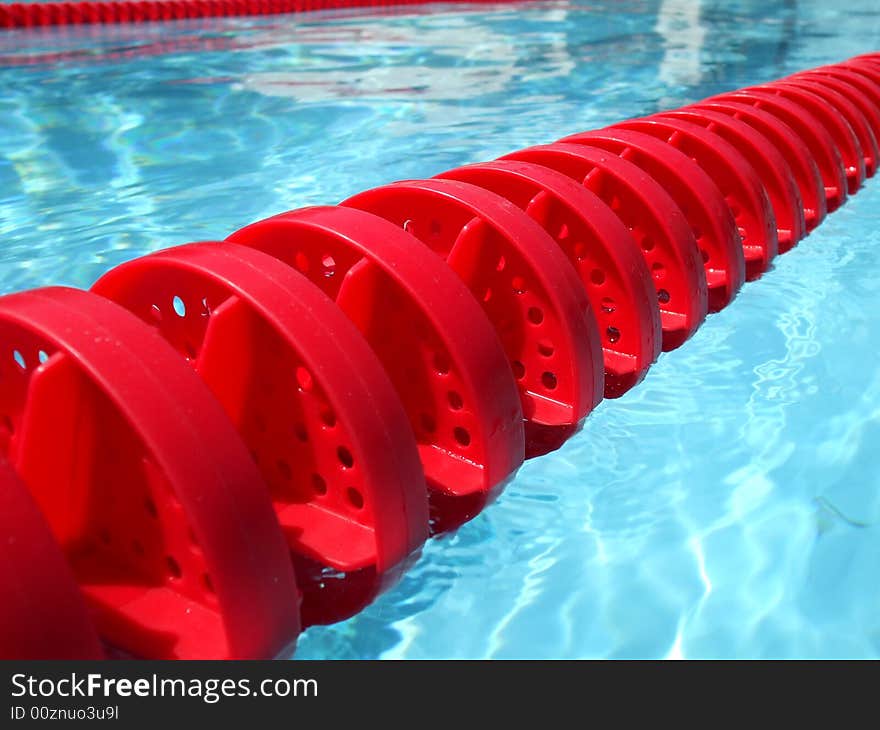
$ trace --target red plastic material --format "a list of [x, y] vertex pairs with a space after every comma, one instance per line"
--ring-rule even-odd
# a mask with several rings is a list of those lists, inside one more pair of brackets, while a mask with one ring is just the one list
[[876, 173], [877, 160], [879, 155], [877, 141], [868, 119], [872, 114], [876, 114], [878, 110], [874, 109], [867, 114], [863, 111], [863, 105], [870, 107], [860, 95], [856, 93], [853, 100], [846, 91], [853, 88], [841, 82], [835, 83], [833, 79], [826, 79], [826, 84], [806, 78], [788, 78], [775, 84], [796, 87], [817, 96], [826, 104], [831, 106], [846, 122], [854, 133], [862, 152], [865, 176], [870, 178]]
[[621, 122], [612, 128], [642, 132], [660, 139], [686, 154], [705, 170], [721, 190], [735, 219], [742, 241], [747, 279], [753, 280], [765, 272], [778, 252], [776, 224], [767, 192], [754, 169], [736, 148], [698, 125], [678, 119], [652, 117]]
[[409, 233], [445, 259], [481, 305], [500, 338], [518, 383], [526, 425], [526, 446], [529, 456], [539, 452], [532, 439], [546, 440], [545, 427], [559, 428], [566, 432], [579, 423], [602, 398], [604, 389], [602, 353], [595, 316], [577, 274], [555, 241], [533, 220], [495, 193], [473, 185], [452, 180], [404, 181], [366, 191], [344, 201], [344, 206], [362, 209], [383, 217]]
[[669, 194], [685, 215], [700, 249], [707, 281], [709, 312], [720, 311], [733, 300], [745, 280], [745, 266], [742, 242], [735, 220], [720, 190], [710, 177], [689, 157], [661, 141], [643, 133], [617, 129], [578, 133], [559, 141], [584, 144], [610, 152], [634, 164], [655, 179]]
[[240, 438], [204, 384], [155, 331], [122, 308], [97, 295], [65, 288], [49, 288], [0, 297], [0, 339], [8, 349], [0, 365], [0, 408], [5, 426], [3, 445], [8, 458], [42, 510], [88, 602], [100, 634], [109, 644], [141, 658], [268, 658], [290, 649], [299, 631], [298, 594], [291, 564], [265, 485]]
[[[560, 172], [531, 163], [500, 160], [461, 167], [441, 174], [439, 178], [452, 179], [480, 186], [502, 196], [524, 211], [551, 235], [577, 271], [598, 321], [602, 339], [605, 373], [605, 397], [618, 397], [642, 380], [645, 374], [660, 352], [661, 342], [660, 316], [650, 272], [632, 235], [608, 206], [593, 193]], [[546, 356], [553, 355], [549, 351], [541, 351]]]
[[780, 253], [788, 251], [807, 234], [804, 216], [804, 207], [791, 168], [779, 151], [766, 137], [745, 123], [720, 113], [707, 110], [683, 109], [659, 114], [656, 116], [683, 120], [701, 126], [736, 147], [758, 174], [769, 196], [777, 226], [777, 240]]
[[[861, 112], [875, 141], [875, 146], [880, 138], [880, 89], [873, 89], [869, 81], [863, 77], [846, 70], [832, 72], [820, 70], [803, 72], [789, 77], [792, 82], [808, 82], [834, 91], [847, 99]], [[880, 153], [876, 153], [876, 149], [871, 149], [868, 144], [869, 151], [874, 155], [874, 159], [870, 161], [866, 160], [866, 171], [870, 177], [880, 164]]]
[[296, 268], [329, 295], [361, 331], [381, 361], [397, 391], [413, 427], [431, 495], [436, 530], [459, 519], [446, 513], [465, 504], [449, 505], [442, 495], [467, 500], [463, 520], [477, 512], [499, 491], [522, 463], [524, 452], [523, 421], [517, 387], [498, 338], [473, 296], [442, 260], [402, 230], [375, 215], [344, 207], [315, 207], [288, 212], [254, 223], [232, 234], [228, 240], [265, 251]]
[[532, 147], [512, 153], [502, 158], [540, 164], [562, 172], [596, 193], [621, 219], [637, 240], [653, 277], [660, 310], [664, 350], [676, 349], [693, 334], [705, 318], [708, 307], [707, 284], [702, 261], [696, 241], [684, 215], [666, 191], [652, 178], [632, 163], [597, 149], [575, 144], [555, 143], [550, 145]]
[[782, 156], [790, 168], [803, 205], [804, 218], [807, 234], [822, 222], [827, 214], [824, 186], [818, 167], [809, 150], [800, 137], [792, 128], [775, 116], [745, 103], [725, 101], [705, 101], [687, 107], [683, 110], [703, 110], [724, 115], [746, 124], [767, 138]]
[[[81, 593], [67, 564], [63, 553], [54, 539], [47, 523], [25, 487], [8, 464], [0, 459], [0, 583], [3, 592], [0, 606], [0, 660], [64, 659], [91, 660], [103, 658], [104, 654]], [[10, 437], [4, 427], [0, 426], [4, 439]]]
[[[862, 73], [856, 68], [839, 65], [835, 66], [825, 66], [803, 72], [798, 75], [807, 75], [811, 77], [831, 78], [845, 82], [854, 88], [876, 109], [880, 110], [880, 84]], [[875, 129], [875, 135], [880, 141], [880, 130]]]
[[832, 212], [838, 208], [846, 201], [848, 188], [846, 173], [841, 155], [830, 134], [816, 117], [807, 109], [779, 96], [765, 91], [755, 90], [748, 91], [743, 90], [712, 97], [709, 101], [725, 101], [742, 103], [767, 112], [784, 122], [799, 135], [817, 164], [824, 186], [827, 212]]
[[[355, 7], [368, 7], [381, 10], [396, 6], [417, 5], [434, 0], [173, 0], [123, 1], [89, 0], [84, 2], [43, 2], [0, 4], [0, 28], [33, 27], [53, 25], [132, 23], [190, 18], [291, 13]], [[445, 0], [449, 2], [463, 4], [477, 4], [493, 0]]]
[[857, 57], [837, 65], [838, 68], [849, 69], [863, 76], [868, 79], [874, 84], [880, 86], [880, 65], [869, 59]]
[[864, 152], [852, 128], [843, 115], [833, 106], [824, 99], [812, 92], [791, 84], [784, 80], [776, 82], [750, 87], [744, 91], [759, 91], [775, 95], [788, 100], [811, 113], [829, 133], [841, 156], [844, 166], [849, 194], [854, 195], [864, 182], [865, 172]]
[[[297, 580], [303, 596], [302, 617], [305, 624], [341, 619], [362, 608], [405, 567], [407, 559], [427, 539], [428, 515], [425, 481], [412, 429], [392, 385], [368, 344], [332, 300], [293, 268], [260, 251], [230, 243], [198, 243], [169, 249], [120, 265], [99, 279], [92, 290], [121, 304], [157, 329], [202, 377], [237, 428], [269, 485], [278, 518], [297, 563]], [[328, 567], [340, 575], [326, 581], [324, 573]]]

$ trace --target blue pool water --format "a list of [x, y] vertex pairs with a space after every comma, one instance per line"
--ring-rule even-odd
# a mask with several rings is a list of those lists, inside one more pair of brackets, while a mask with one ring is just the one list
[[[463, 163], [491, 158], [517, 148], [880, 48], [880, 13], [875, 0], [788, 2], [663, 2], [555, 2], [412, 11], [383, 17], [357, 12], [0, 33], [0, 289], [4, 292], [53, 283], [87, 286], [109, 266], [161, 247], [224, 236], [247, 222], [293, 207], [334, 201], [392, 179], [428, 176]], [[497, 503], [454, 534], [432, 541], [400, 584], [357, 617], [335, 626], [310, 628], [299, 641], [298, 658], [587, 657], [875, 657], [880, 655], [880, 373], [880, 176], [758, 281], [747, 285], [731, 307], [712, 317], [685, 347], [662, 356], [643, 383], [620, 400], [604, 402], [562, 450], [527, 464]]]

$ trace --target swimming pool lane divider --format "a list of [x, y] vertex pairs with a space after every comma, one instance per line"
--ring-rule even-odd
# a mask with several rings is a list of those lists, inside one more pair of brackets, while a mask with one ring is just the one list
[[744, 282], [758, 278], [876, 172], [880, 131], [880, 54], [873, 54], [524, 150], [421, 180], [380, 185], [336, 205], [293, 210], [243, 227], [223, 241], [185, 244], [129, 261], [105, 273], [89, 291], [52, 287], [0, 296], [0, 483], [0, 577], [8, 588], [1, 606], [0, 658], [131, 656], [149, 658], [261, 658], [290, 653], [302, 627], [349, 618], [397, 580], [430, 536], [456, 528], [491, 503], [527, 459], [559, 447], [603, 398], [617, 398], [639, 383], [660, 353], [681, 347], [706, 318], [732, 302]]
[[[427, 4], [438, 0], [117, 0], [85, 0], [81, 2], [41, 2], [0, 4], [0, 29], [93, 24], [113, 24], [154, 22], [200, 18], [269, 15], [360, 8], [370, 9], [375, 12], [393, 12], [399, 7]], [[464, 5], [491, 4], [499, 0], [443, 0], [447, 2]]]

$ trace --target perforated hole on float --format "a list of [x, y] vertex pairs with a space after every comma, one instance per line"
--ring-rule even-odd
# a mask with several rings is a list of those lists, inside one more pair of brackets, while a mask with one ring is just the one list
[[354, 464], [354, 458], [350, 451], [345, 446], [339, 446], [337, 449], [337, 456], [340, 463], [344, 468], [349, 469], [353, 468]]
[[17, 349], [13, 351], [12, 356], [13, 360], [16, 364], [22, 371], [27, 369], [27, 364], [23, 354]]
[[454, 391], [449, 391], [447, 394], [447, 398], [449, 405], [451, 409], [457, 411], [463, 409], [463, 401], [462, 396], [458, 393]]
[[450, 368], [450, 363], [446, 353], [439, 352], [434, 354], [433, 361], [434, 368], [437, 373], [441, 375], [448, 375]]
[[519, 295], [526, 293], [526, 283], [525, 279], [521, 276], [514, 276], [511, 281], [511, 285], [514, 292]]
[[313, 473], [311, 478], [313, 491], [320, 496], [326, 495], [327, 491], [327, 485], [325, 479], [319, 474]]
[[521, 380], [525, 377], [526, 371], [525, 366], [522, 362], [518, 361], [513, 361], [511, 364], [514, 376], [517, 380]]
[[664, 289], [659, 289], [657, 293], [659, 303], [664, 304], [668, 303], [670, 301], [671, 297], [670, 293]]
[[616, 304], [613, 298], [607, 297], [603, 297], [600, 304], [601, 308], [604, 313], [609, 314], [616, 312]]
[[329, 278], [334, 276], [336, 272], [336, 259], [330, 254], [324, 254], [321, 259], [322, 271], [323, 276]]
[[458, 426], [453, 429], [453, 435], [457, 443], [462, 446], [468, 446], [471, 442], [471, 437], [469, 432], [464, 427]]
[[357, 509], [363, 509], [365, 503], [364, 498], [360, 491], [353, 487], [348, 487], [346, 491], [346, 496], [350, 504]]
[[544, 316], [543, 312], [540, 308], [536, 307], [530, 307], [527, 312], [527, 317], [530, 322], [535, 325], [539, 325], [543, 322]]
[[619, 341], [620, 337], [620, 331], [617, 327], [609, 326], [606, 330], [606, 335], [609, 342], [613, 344]]
[[654, 249], [655, 243], [653, 239], [649, 236], [644, 236], [641, 240], [641, 247], [644, 251], [648, 252]]
[[43, 350], [39, 350], [38, 353], [38, 360], [40, 364], [42, 364], [46, 362], [49, 358], [49, 356], [47, 352]]
[[653, 278], [658, 280], [664, 278], [666, 274], [666, 270], [664, 264], [659, 261], [654, 261], [651, 266], [651, 270]]
[[294, 435], [298, 441], [304, 443], [308, 441], [308, 432], [305, 424], [301, 423], [295, 423], [293, 430]]
[[506, 266], [506, 260], [504, 256], [500, 256], [496, 264], [496, 271], [501, 272], [505, 270]]
[[172, 306], [174, 311], [177, 316], [182, 318], [186, 316], [186, 306], [183, 300], [179, 295], [175, 295], [172, 300]]
[[604, 283], [606, 278], [605, 274], [602, 270], [597, 268], [592, 270], [590, 274], [590, 279], [592, 284], [596, 286], [600, 286]]
[[587, 247], [585, 243], [581, 242], [578, 242], [574, 245], [573, 250], [575, 257], [578, 262], [584, 261], [587, 257]]
[[326, 428], [331, 429], [335, 427], [337, 421], [336, 416], [333, 410], [329, 408], [323, 408], [320, 413], [320, 417], [322, 422]]
[[557, 376], [552, 372], [548, 371], [543, 373], [542, 372], [541, 381], [542, 385], [548, 390], [555, 390], [558, 384]]
[[173, 579], [178, 580], [182, 578], [183, 573], [179, 563], [172, 555], [167, 555], [165, 559], [166, 567], [168, 575]]

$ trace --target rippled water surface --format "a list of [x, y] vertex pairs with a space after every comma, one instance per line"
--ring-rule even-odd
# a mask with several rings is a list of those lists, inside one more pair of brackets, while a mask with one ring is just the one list
[[[379, 16], [356, 12], [1, 33], [0, 41], [0, 291], [54, 283], [87, 286], [106, 268], [136, 255], [192, 240], [219, 238], [252, 220], [292, 207], [338, 201], [356, 191], [397, 178], [420, 177], [584, 129], [880, 48], [880, 10], [874, 0], [846, 2], [664, 2], [502, 4], [469, 9], [443, 7]], [[433, 541], [400, 584], [357, 617], [336, 626], [310, 628], [301, 639], [297, 657], [864, 657], [880, 655], [880, 375], [877, 364], [880, 336], [880, 177], [756, 282], [747, 285], [731, 308], [711, 318], [685, 347], [662, 356], [643, 384], [618, 401], [605, 401], [560, 451], [527, 464], [499, 501], [456, 533]]]

